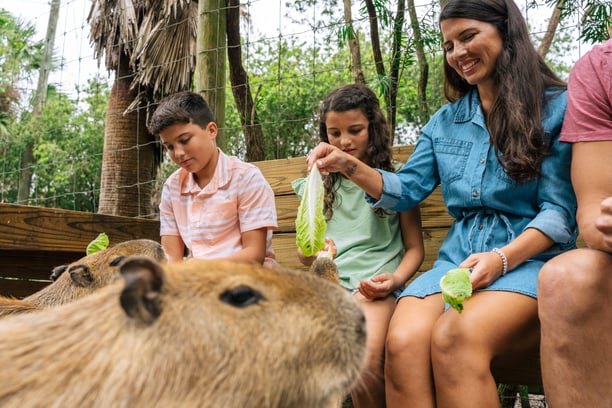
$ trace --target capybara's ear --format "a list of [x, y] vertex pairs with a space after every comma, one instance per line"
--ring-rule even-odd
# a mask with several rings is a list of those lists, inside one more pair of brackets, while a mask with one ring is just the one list
[[91, 273], [89, 266], [85, 264], [79, 264], [75, 265], [72, 265], [68, 270], [71, 278], [74, 284], [81, 287], [86, 287], [90, 286], [94, 279]]
[[65, 272], [68, 267], [68, 265], [61, 265], [54, 268], [53, 268], [50, 278], [51, 281], [55, 281]]
[[146, 324], [150, 324], [156, 320], [161, 313], [161, 306], [160, 297], [164, 282], [165, 274], [161, 266], [150, 258], [146, 257], [129, 257], [120, 267], [120, 273], [124, 276], [125, 282], [125, 286], [120, 296], [120, 302], [122, 307], [127, 315], [132, 318]]

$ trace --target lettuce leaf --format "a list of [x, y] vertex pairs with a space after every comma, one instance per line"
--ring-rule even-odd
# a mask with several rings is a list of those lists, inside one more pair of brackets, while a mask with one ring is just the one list
[[325, 235], [327, 224], [323, 213], [324, 203], [324, 187], [322, 178], [317, 167], [314, 165], [306, 181], [305, 189], [298, 210], [297, 217], [295, 222], [296, 228], [296, 244], [305, 257], [313, 256], [325, 247]]
[[99, 234], [96, 238], [89, 243], [86, 249], [86, 255], [89, 255], [102, 250], [108, 247], [109, 243], [109, 239], [107, 235], [104, 232]]
[[472, 285], [469, 278], [471, 270], [470, 268], [458, 268], [449, 270], [440, 280], [440, 286], [442, 290], [442, 296], [445, 302], [455, 309], [459, 313], [461, 313], [463, 309], [463, 301], [469, 299], [472, 294]]

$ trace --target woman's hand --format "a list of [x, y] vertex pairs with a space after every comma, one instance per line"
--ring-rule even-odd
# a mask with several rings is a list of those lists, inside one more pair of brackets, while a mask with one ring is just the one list
[[462, 268], [471, 268], [470, 280], [474, 290], [484, 288], [488, 286], [501, 276], [503, 264], [500, 256], [494, 252], [484, 252], [472, 254], [457, 267]]
[[314, 164], [317, 166], [321, 174], [326, 175], [330, 173], [335, 173], [340, 172], [346, 176], [350, 176], [350, 169], [356, 166], [354, 162], [355, 158], [336, 147], [324, 142], [320, 142], [315, 149], [312, 150], [307, 157], [308, 169], [310, 170]]
[[358, 288], [359, 292], [366, 298], [372, 300], [384, 298], [388, 296], [402, 284], [401, 282], [397, 282], [397, 277], [391, 273], [382, 273], [384, 274], [377, 275], [368, 280], [361, 280]]

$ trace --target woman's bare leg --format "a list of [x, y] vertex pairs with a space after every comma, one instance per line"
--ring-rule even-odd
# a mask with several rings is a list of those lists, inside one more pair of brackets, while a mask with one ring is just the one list
[[500, 405], [496, 382], [491, 372], [491, 363], [494, 357], [501, 355], [522, 355], [528, 350], [537, 349], [539, 342], [539, 324], [537, 314], [537, 301], [530, 297], [516, 293], [499, 291], [476, 292], [470, 300], [466, 301], [463, 313], [459, 315], [453, 308], [444, 313], [434, 327], [432, 337], [432, 361], [435, 384], [437, 407], [442, 408], [480, 407], [487, 408], [495, 407]]

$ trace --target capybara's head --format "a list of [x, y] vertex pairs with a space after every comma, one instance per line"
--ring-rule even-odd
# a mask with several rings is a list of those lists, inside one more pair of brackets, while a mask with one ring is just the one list
[[44, 307], [49, 306], [55, 306], [69, 302], [91, 293], [108, 284], [117, 276], [119, 264], [126, 258], [130, 256], [147, 256], [159, 262], [166, 261], [166, 256], [164, 250], [158, 242], [147, 239], [138, 239], [122, 242], [110, 247], [82, 258], [68, 265], [59, 266], [54, 268], [50, 277], [53, 282], [42, 290], [25, 298], [30, 303]]
[[[265, 268], [257, 265], [224, 261], [191, 260], [184, 263], [159, 264], [148, 258], [136, 257], [125, 260], [119, 267], [124, 278], [90, 296], [60, 307], [25, 316], [7, 319], [0, 323], [0, 331], [12, 339], [8, 342], [0, 341], [0, 379], [10, 381], [0, 389], [0, 405], [7, 403], [34, 404], [46, 401], [59, 401], [68, 406], [122, 406], [231, 407], [326, 407], [347, 393], [359, 376], [365, 353], [365, 320], [361, 308], [349, 293], [338, 285], [304, 272]], [[20, 364], [19, 358], [42, 362], [35, 371], [30, 364]], [[6, 385], [12, 392], [2, 395]], [[31, 343], [37, 339], [41, 346]]]

